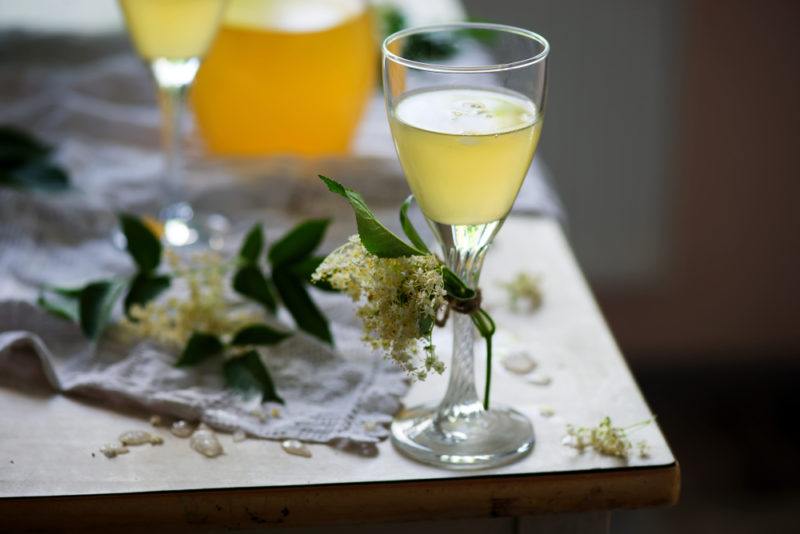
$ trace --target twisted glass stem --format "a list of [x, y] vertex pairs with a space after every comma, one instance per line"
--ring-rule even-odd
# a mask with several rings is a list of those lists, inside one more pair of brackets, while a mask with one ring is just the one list
[[[438, 410], [436, 424], [442, 432], [456, 440], [460, 437], [457, 429], [458, 425], [466, 419], [470, 419], [484, 411], [483, 405], [479, 399], [475, 383], [474, 353], [475, 328], [470, 315], [462, 313], [451, 313], [453, 325], [453, 351], [450, 366], [450, 376], [447, 390]], [[489, 245], [502, 224], [502, 220], [480, 225], [445, 225], [429, 221], [442, 248], [447, 266], [465, 282], [471, 289], [477, 289], [484, 258]]]

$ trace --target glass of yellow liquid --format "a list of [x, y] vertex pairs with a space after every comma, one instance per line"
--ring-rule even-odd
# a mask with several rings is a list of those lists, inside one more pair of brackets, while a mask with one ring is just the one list
[[192, 101], [200, 132], [208, 149], [215, 154], [228, 155], [297, 154], [307, 156], [343, 154], [348, 151], [351, 139], [369, 98], [374, 94], [377, 48], [371, 10], [365, 0], [231, 0], [224, 15], [219, 34], [207, 56], [192, 93]]
[[[383, 44], [383, 76], [387, 113], [400, 164], [415, 198], [440, 245], [447, 265], [475, 290], [487, 249], [508, 215], [534, 156], [543, 124], [548, 41], [533, 32], [509, 26], [475, 23], [405, 29], [388, 37]], [[475, 328], [468, 313], [452, 313], [454, 340], [448, 388], [442, 401], [405, 410], [396, 417], [391, 427], [393, 444], [403, 453], [422, 462], [455, 469], [476, 469], [504, 464], [527, 455], [535, 445], [531, 421], [517, 410], [499, 405], [485, 409], [475, 386], [473, 347]], [[424, 48], [440, 43], [458, 48], [456, 54], [447, 60], [432, 60]]]
[[187, 95], [203, 59], [217, 32], [227, 0], [119, 0], [131, 38], [138, 52], [149, 65], [157, 86], [162, 113], [162, 138], [165, 160], [165, 176], [164, 207], [159, 214], [163, 228], [163, 239], [172, 246], [185, 246], [209, 240], [215, 229], [206, 221], [201, 224], [184, 195], [184, 164], [182, 156], [183, 131], [182, 126], [186, 108]]

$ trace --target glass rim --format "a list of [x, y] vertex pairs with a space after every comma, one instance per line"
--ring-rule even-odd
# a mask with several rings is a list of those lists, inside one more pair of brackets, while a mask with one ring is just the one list
[[[532, 31], [509, 25], [491, 23], [471, 22], [454, 23], [418, 26], [404, 29], [387, 36], [382, 43], [382, 52], [384, 57], [402, 65], [420, 70], [443, 73], [487, 73], [504, 71], [527, 67], [542, 61], [548, 56], [550, 47], [548, 42], [544, 37]], [[539, 53], [531, 57], [507, 63], [503, 63], [469, 66], [449, 66], [431, 62], [412, 60], [389, 51], [388, 46], [396, 40], [416, 34], [461, 30], [469, 29], [488, 30], [513, 34], [538, 42], [543, 48]]]

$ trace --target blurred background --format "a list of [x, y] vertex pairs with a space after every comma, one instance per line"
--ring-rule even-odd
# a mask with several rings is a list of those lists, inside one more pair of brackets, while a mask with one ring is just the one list
[[[567, 214], [565, 228], [580, 263], [641, 386], [683, 467], [682, 504], [672, 509], [615, 513], [613, 532], [779, 532], [796, 525], [800, 496], [798, 397], [800, 362], [800, 219], [796, 206], [800, 191], [800, 1], [698, 0], [465, 0], [427, 0], [423, 2], [374, 2], [399, 6], [409, 23], [468, 17], [532, 28], [548, 38], [552, 46], [547, 124], [536, 159], [545, 162]], [[6, 36], [10, 30], [76, 34], [110, 39], [124, 30], [117, 5], [114, 1], [0, 0], [0, 27]], [[349, 120], [356, 122], [364, 110], [356, 105], [343, 123], [346, 140], [327, 151], [348, 150]], [[0, 38], [0, 67], [19, 51]], [[222, 119], [205, 117], [208, 124]], [[361, 86], [341, 90], [364, 91]]]

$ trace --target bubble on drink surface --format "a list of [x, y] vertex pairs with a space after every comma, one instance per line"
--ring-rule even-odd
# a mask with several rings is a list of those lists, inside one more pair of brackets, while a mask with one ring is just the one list
[[207, 457], [212, 458], [216, 457], [224, 453], [223, 447], [217, 438], [215, 433], [211, 430], [207, 428], [200, 428], [193, 433], [190, 439], [190, 447], [197, 452]]
[[163, 444], [163, 439], [159, 436], [151, 434], [148, 432], [140, 430], [130, 430], [121, 434], [118, 439], [123, 445], [130, 446], [135, 446], [147, 444], [156, 445]]

